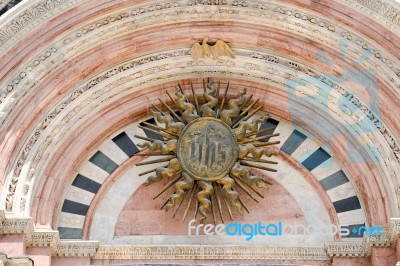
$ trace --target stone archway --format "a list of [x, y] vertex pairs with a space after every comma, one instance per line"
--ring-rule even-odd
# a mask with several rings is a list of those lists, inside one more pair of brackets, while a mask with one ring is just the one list
[[[116, 160], [116, 165], [123, 165], [129, 156], [120, 159], [113, 140], [134, 122], [148, 118], [150, 105], [160, 97], [167, 99], [164, 90], [170, 90], [179, 80], [186, 86], [191, 80], [199, 91], [203, 77], [211, 77], [225, 83], [230, 79], [232, 86], [231, 95], [245, 87], [259, 99], [265, 111], [271, 113], [281, 127], [286, 123], [283, 138], [291, 143], [290, 149], [280, 145], [283, 162], [306, 182], [324, 207], [322, 213], [335, 223], [381, 225], [390, 230], [381, 238], [365, 238], [372, 243], [367, 245], [361, 241], [329, 243], [324, 246], [322, 241], [313, 249], [302, 248], [245, 250], [242, 257], [217, 256], [227, 250], [212, 246], [207, 252], [194, 245], [192, 249], [169, 247], [170, 258], [191, 259], [190, 252], [198, 259], [247, 259], [254, 250], [260, 259], [274, 261], [285, 258], [332, 262], [328, 256], [363, 255], [362, 261], [378, 265], [379, 258], [387, 257], [396, 261], [393, 249], [376, 247], [393, 245], [397, 237], [397, 220], [389, 220], [399, 215], [399, 144], [398, 111], [400, 81], [399, 50], [399, 10], [397, 2], [387, 1], [371, 2], [340, 0], [329, 3], [323, 1], [308, 3], [297, 1], [229, 1], [198, 3], [194, 1], [142, 1], [135, 3], [123, 1], [23, 1], [0, 17], [1, 88], [0, 93], [0, 148], [2, 155], [0, 162], [1, 184], [0, 209], [4, 209], [2, 232], [16, 234], [21, 247], [26, 243], [29, 247], [27, 253], [40, 257], [43, 251], [48, 263], [53, 255], [53, 264], [65, 262], [63, 256], [73, 254], [81, 256], [89, 263], [110, 259], [157, 259], [157, 253], [149, 247], [123, 247], [123, 240], [112, 247], [105, 246], [115, 236], [101, 238], [90, 226], [102, 219], [102, 198], [95, 193], [70, 192], [76, 184], [79, 174], [93, 180], [93, 167], [86, 176], [81, 172], [99, 150]], [[235, 59], [230, 58], [194, 60], [189, 53], [191, 45], [207, 36], [213, 41], [220, 39], [228, 43], [236, 55]], [[80, 218], [79, 227], [70, 225], [75, 219], [61, 213], [66, 200], [88, 204], [86, 222]], [[125, 172], [117, 169], [121, 176], [114, 174], [98, 177], [113, 189]], [[73, 231], [59, 227], [81, 229], [76, 238], [103, 242], [59, 240]], [[305, 160], [317, 152], [310, 160], [315, 164], [324, 165], [323, 169], [307, 167]], [[100, 180], [96, 180], [103, 197], [108, 195]], [[327, 154], [326, 162], [318, 163], [321, 154]], [[292, 197], [290, 186], [280, 183]], [[306, 149], [300, 153], [293, 145]], [[298, 204], [304, 216], [304, 205]], [[124, 199], [124, 204], [136, 187]], [[25, 253], [22, 248], [15, 254]]]

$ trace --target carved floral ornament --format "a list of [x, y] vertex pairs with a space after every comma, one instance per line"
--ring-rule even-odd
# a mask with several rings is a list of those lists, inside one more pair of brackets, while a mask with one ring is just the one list
[[277, 154], [271, 146], [279, 143], [279, 141], [264, 141], [280, 134], [263, 134], [274, 129], [270, 128], [259, 130], [259, 125], [266, 122], [268, 115], [249, 121], [263, 106], [255, 107], [259, 100], [251, 101], [253, 96], [245, 97], [246, 89], [239, 92], [235, 98], [228, 100], [227, 95], [229, 87], [228, 82], [224, 95], [220, 94], [221, 84], [215, 85], [210, 79], [203, 81], [204, 93], [204, 103], [196, 94], [192, 85], [192, 95], [190, 99], [179, 84], [176, 88], [176, 100], [168, 94], [177, 112], [160, 99], [161, 104], [168, 110], [169, 114], [154, 106], [152, 113], [157, 122], [166, 126], [164, 127], [156, 126], [145, 122], [145, 127], [139, 126], [144, 130], [159, 135], [162, 140], [136, 135], [134, 137], [148, 141], [138, 146], [143, 148], [147, 148], [147, 152], [139, 153], [138, 156], [157, 156], [161, 158], [139, 163], [135, 166], [146, 165], [167, 162], [167, 166], [157, 167], [138, 175], [150, 174], [144, 185], [149, 185], [166, 178], [171, 181], [153, 198], [155, 199], [175, 185], [174, 191], [161, 208], [168, 210], [175, 207], [175, 216], [185, 199], [189, 198], [183, 216], [184, 221], [195, 198], [195, 217], [198, 212], [201, 216], [200, 222], [207, 218], [210, 209], [215, 224], [218, 215], [224, 223], [223, 206], [225, 206], [230, 218], [233, 219], [231, 207], [235, 208], [238, 213], [242, 214], [244, 209], [249, 212], [245, 203], [240, 197], [240, 192], [248, 194], [252, 199], [258, 202], [254, 194], [263, 197], [258, 190], [267, 187], [268, 182], [252, 173], [251, 169], [256, 168], [268, 171], [276, 172], [276, 170], [261, 164], [278, 164], [274, 161], [266, 160], [263, 156], [270, 157]]

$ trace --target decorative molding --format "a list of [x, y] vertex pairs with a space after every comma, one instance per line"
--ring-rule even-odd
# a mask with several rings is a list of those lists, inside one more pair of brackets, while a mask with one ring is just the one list
[[[356, 44], [362, 51], [367, 50], [371, 50], [377, 59], [397, 75], [400, 77], [400, 69], [393, 66], [393, 62], [387, 58], [391, 57], [358, 36], [356, 36], [338, 25], [335, 26], [335, 22], [331, 22], [314, 14], [305, 11], [274, 4], [262, 8], [258, 5], [246, 7], [243, 11], [239, 12], [241, 16], [249, 16], [255, 18], [260, 17], [259, 11], [262, 10], [261, 16], [273, 20], [281, 21], [281, 23], [273, 26], [283, 28], [286, 30], [294, 30], [285, 25], [290, 25], [309, 30], [309, 35], [313, 31], [322, 36], [327, 35], [319, 30], [317, 32], [313, 26], [325, 28], [331, 32], [337, 32], [337, 35], [341, 36]], [[156, 6], [152, 5], [144, 6], [138, 9], [136, 7], [128, 9], [124, 12], [103, 18], [74, 32], [68, 37], [64, 39], [62, 45], [58, 44], [59, 48], [76, 40], [92, 32], [127, 19], [133, 20], [137, 17], [141, 17], [145, 16], [146, 20], [150, 19], [163, 17], [164, 18], [172, 13], [175, 17], [173, 21], [177, 19], [176, 12], [173, 11], [174, 8], [183, 8], [186, 4], [182, 1], [176, 1], [157, 4]], [[54, 46], [49, 48], [29, 63], [27, 63], [28, 67], [19, 73], [5, 86], [6, 90], [0, 93], [0, 104], [5, 101], [8, 95], [29, 73], [43, 61], [54, 53], [56, 48]], [[219, 11], [229, 16], [240, 20], [240, 17], [234, 16], [236, 9], [225, 7]], [[180, 10], [180, 16], [184, 18], [185, 13], [194, 12], [189, 8], [186, 10]], [[201, 12], [196, 10], [197, 15], [201, 17], [201, 13], [208, 14], [210, 10], [205, 10]], [[271, 15], [271, 13], [279, 13], [280, 17]], [[135, 24], [134, 28], [140, 28], [140, 25]], [[213, 4], [203, 4], [207, 6]], [[304, 26], [308, 23], [309, 27]], [[155, 20], [153, 24], [157, 24]], [[396, 85], [400, 88], [400, 84]], [[2, 115], [0, 112], [0, 119]]]
[[[189, 55], [187, 50], [177, 50], [175, 51], [161, 53], [139, 58], [115, 67], [93, 78], [86, 83], [80, 86], [67, 96], [66, 99], [53, 109], [38, 125], [28, 143], [23, 149], [23, 151], [14, 170], [14, 176], [9, 187], [9, 193], [7, 196], [6, 210], [11, 212], [13, 204], [16, 185], [22, 168], [36, 142], [51, 122], [69, 105], [83, 94], [102, 82], [104, 82], [116, 75], [148, 63], [159, 61], [170, 58], [177, 58]], [[326, 78], [321, 78], [321, 82], [333, 88], [339, 93], [348, 99], [350, 103], [360, 109], [371, 121], [380, 132], [384, 134], [386, 141], [389, 137], [392, 141], [389, 145], [400, 163], [400, 155], [398, 146], [394, 141], [394, 139], [388, 131], [376, 117], [366, 104], [361, 101], [351, 93], [339, 86], [335, 86], [335, 82]], [[287, 59], [276, 56], [272, 54], [253, 52], [249, 55], [240, 51], [240, 55], [269, 62], [269, 63], [286, 66], [296, 71], [300, 71], [309, 75], [319, 75], [316, 71], [302, 64], [293, 62]], [[42, 157], [45, 150], [52, 142], [51, 136], [47, 136], [46, 140], [41, 145], [40, 149], [35, 153], [34, 158], [31, 162], [30, 167], [26, 181], [24, 185], [24, 196], [30, 188], [30, 181], [35, 172], [36, 166]], [[75, 109], [62, 119], [62, 123], [54, 128], [59, 128], [70, 120], [77, 112], [74, 110], [79, 110], [85, 106]], [[250, 68], [261, 69], [259, 65], [253, 64], [250, 66], [249, 63], [243, 67]], [[21, 198], [20, 209], [25, 210], [25, 198]], [[271, 69], [275, 75], [277, 70]], [[226, 61], [227, 64], [231, 64], [231, 61]]]
[[58, 231], [36, 231], [34, 232], [26, 235], [26, 239], [25, 239], [27, 247], [48, 247], [52, 248], [53, 251], [55, 251], [60, 240], [59, 233]]
[[227, 5], [227, 0], [189, 0], [187, 3], [188, 6], [203, 5]]
[[329, 243], [325, 243], [324, 247], [325, 247], [326, 250], [329, 257], [347, 257], [358, 256], [362, 257], [369, 256], [370, 254], [370, 246], [366, 245], [366, 243], [364, 242], [331, 242]]
[[[24, 226], [19, 225], [20, 230], [3, 230], [5, 226], [0, 230], [0, 234], [13, 234], [26, 233], [25, 242], [28, 247], [51, 247], [54, 256], [66, 257], [70, 256], [83, 257], [90, 257], [94, 259], [169, 259], [180, 260], [185, 259], [244, 260], [266, 259], [311, 260], [329, 260], [333, 257], [365, 257], [371, 255], [371, 249], [377, 247], [386, 247], [394, 244], [399, 234], [400, 218], [392, 218], [391, 231], [386, 231], [382, 237], [376, 237], [364, 236], [363, 241], [357, 242], [333, 242], [325, 243], [323, 247], [282, 247], [260, 246], [245, 245], [241, 246], [217, 245], [173, 245], [175, 246], [161, 245], [144, 246], [136, 245], [102, 245], [97, 241], [88, 241], [84, 240], [72, 241], [64, 240], [60, 242], [58, 231], [48, 231], [38, 230], [33, 232], [26, 228], [32, 228], [32, 222], [30, 218], [25, 218]], [[26, 257], [20, 257], [8, 258], [6, 254], [0, 252], [0, 261], [6, 259], [12, 259], [16, 261], [20, 259], [30, 259]], [[16, 219], [5, 219], [12, 221], [11, 224], [15, 224]], [[391, 237], [389, 232], [395, 232]]]
[[39, 1], [36, 1], [33, 3], [30, 2], [28, 6], [24, 8], [13, 16], [9, 21], [0, 26], [0, 53], [2, 53], [7, 49], [11, 47], [11, 43], [16, 42], [20, 39], [21, 33], [27, 33], [29, 30], [51, 18], [70, 8], [73, 3], [84, 2], [84, 0], [43, 0]]
[[[6, 44], [12, 40], [17, 41], [16, 33], [25, 32], [46, 21], [44, 18], [50, 19], [74, 5], [84, 2], [84, 0], [75, 0], [71, 1], [63, 0], [42, 0], [31, 4], [19, 12], [6, 23], [0, 27], [0, 53], [11, 46]], [[386, 0], [340, 0], [343, 1], [353, 8], [357, 8], [358, 10], [363, 12], [366, 16], [370, 16], [371, 12], [376, 13], [381, 17], [395, 25], [400, 25], [400, 10]], [[237, 0], [233, 1], [221, 0], [190, 0], [186, 2], [188, 6], [193, 6], [198, 4], [209, 5], [227, 5], [230, 3], [236, 7], [247, 7], [249, 6], [246, 1]], [[261, 3], [255, 3], [253, 7], [263, 10], [268, 6]], [[10, 0], [2, 0], [0, 3], [0, 7], [6, 5]], [[154, 5], [154, 11], [163, 7], [160, 4]], [[175, 6], [176, 1], [164, 6]], [[390, 28], [398, 33], [399, 32], [398, 28], [392, 27]], [[380, 22], [378, 18], [376, 22]]]
[[92, 257], [95, 256], [99, 243], [98, 241], [61, 241], [58, 245], [55, 252], [55, 256], [88, 256]]
[[[300, 28], [305, 28], [304, 24], [308, 24], [311, 26], [317, 26], [325, 28], [329, 31], [333, 32], [337, 31], [341, 31], [341, 35], [357, 45], [363, 50], [371, 50], [374, 54], [376, 58], [381, 60], [379, 61], [389, 68], [393, 68], [393, 64], [384, 53], [364, 40], [345, 30], [333, 25], [334, 23], [327, 20], [306, 12], [279, 6], [273, 5], [261, 9], [266, 12], [260, 16], [265, 17], [275, 20], [281, 20], [283, 25], [287, 24], [291, 24]], [[142, 16], [147, 15], [146, 19], [155, 17], [156, 18], [164, 17], [170, 14], [160, 13], [166, 10], [170, 11], [176, 15], [171, 9], [185, 5], [183, 2], [169, 2], [158, 4], [156, 9], [153, 5], [148, 6], [144, 6], [139, 9], [130, 9], [124, 12], [104, 18], [80, 29], [66, 38], [63, 43], [65, 45], [82, 37], [91, 32], [106, 26], [117, 23], [122, 20], [129, 18], [133, 19], [137, 16]], [[43, 61], [58, 50], [53, 46], [49, 48], [29, 63], [27, 63], [28, 67], [12, 78], [4, 91], [0, 93], [0, 103], [5, 101], [7, 97], [18, 85], [22, 86], [21, 81], [37, 66]], [[252, 8], [247, 8], [240, 12], [241, 16], [259, 17], [254, 10], [260, 9], [257, 5]], [[221, 10], [222, 13], [228, 13], [228, 17], [235, 10]], [[395, 73], [400, 76], [400, 69], [392, 69]], [[273, 16], [269, 13], [279, 13], [282, 17]], [[10, 102], [18, 102], [17, 98]], [[323, 35], [323, 32], [318, 31], [318, 34]], [[0, 116], [5, 116], [5, 111]], [[135, 28], [141, 27], [135, 24]], [[282, 27], [286, 29], [290, 29], [286, 26]], [[152, 16], [149, 15], [153, 13], [157, 13]], [[59, 48], [63, 45], [58, 44]], [[307, 29], [312, 30], [309, 26]], [[396, 85], [400, 88], [400, 84]], [[300, 23], [296, 20], [301, 20]], [[273, 26], [280, 26], [278, 24]], [[183, 13], [181, 16], [184, 17]]]
[[390, 2], [386, 0], [354, 0], [356, 1], [350, 0], [343, 0], [347, 3], [348, 3], [353, 7], [355, 7], [361, 11], [365, 11], [362, 7], [366, 8], [371, 12], [377, 13], [382, 18], [396, 25], [400, 25], [400, 10], [396, 5], [395, 1]]
[[31, 218], [8, 218], [3, 221], [3, 222], [0, 228], [0, 234], [13, 234], [28, 233], [33, 232], [33, 224]]
[[282, 259], [323, 260], [330, 260], [323, 248], [307, 247], [277, 247], [255, 246], [198, 245], [182, 246], [120, 246], [100, 245], [93, 259], [161, 259], [165, 260], [198, 259], [210, 259], [217, 260], [226, 259], [247, 260], [270, 259]]
[[393, 245], [397, 243], [398, 239], [398, 238], [400, 235], [400, 218], [391, 218], [390, 221], [389, 227], [388, 232], [389, 230], [390, 238], [391, 242]]
[[364, 241], [369, 245], [372, 247], [387, 247], [392, 245], [394, 240], [392, 235], [390, 231], [388, 230], [383, 230], [383, 234], [381, 235], [378, 234], [374, 235], [370, 235], [364, 236]]
[[400, 218], [391, 218], [390, 221], [390, 227], [391, 231], [395, 233], [396, 234], [400, 234]]

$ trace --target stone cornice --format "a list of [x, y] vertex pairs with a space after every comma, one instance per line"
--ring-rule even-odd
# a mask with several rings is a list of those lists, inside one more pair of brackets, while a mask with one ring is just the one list
[[260, 259], [294, 259], [317, 260], [325, 260], [329, 259], [326, 254], [324, 248], [308, 247], [278, 247], [256, 246], [231, 246], [213, 245], [161, 246], [116, 246], [100, 245], [94, 259], [169, 259], [173, 260], [182, 259], [212, 259], [216, 260], [221, 259], [251, 260]]
[[325, 243], [325, 248], [327, 252], [330, 257], [336, 257], [359, 256], [363, 256], [361, 257], [370, 256], [372, 248], [387, 247], [391, 246], [395, 244], [400, 233], [400, 218], [392, 218], [390, 224], [390, 229], [384, 229], [382, 235], [364, 235], [362, 242], [335, 242]]
[[369, 235], [365, 238], [367, 244], [373, 247], [385, 247], [390, 246], [392, 245], [394, 240], [392, 236], [389, 231], [384, 231], [382, 235]]
[[33, 232], [33, 224], [31, 218], [6, 218], [4, 214], [4, 211], [0, 211], [0, 217], [1, 221], [0, 226], [0, 234], [14, 234], [29, 233]]
[[59, 233], [58, 231], [48, 230], [37, 230], [37, 231], [30, 233], [26, 235], [26, 245], [29, 247], [49, 247], [55, 252], [60, 241]]
[[[58, 231], [52, 230], [33, 230], [32, 222], [30, 218], [6, 218], [0, 230], [0, 234], [25, 234], [25, 243], [27, 247], [50, 247], [53, 255], [63, 257], [71, 256], [80, 257], [90, 257], [94, 259], [172, 259], [176, 260], [191, 259], [212, 259], [216, 260], [223, 259], [248, 260], [261, 259], [291, 259], [314, 260], [328, 260], [333, 257], [363, 257], [370, 256], [372, 248], [386, 247], [392, 245], [396, 242], [400, 232], [400, 218], [391, 218], [391, 226], [389, 230], [384, 230], [383, 236], [364, 236], [363, 240], [358, 242], [331, 242], [325, 243], [324, 247], [286, 247], [252, 246], [246, 245], [240, 246], [218, 245], [153, 245], [149, 246], [133, 245], [103, 245], [96, 241], [76, 240], [72, 241], [66, 240], [60, 240]], [[4, 212], [0, 211], [0, 215]]]
[[325, 243], [325, 248], [329, 257], [340, 257], [357, 256], [364, 257], [369, 255], [370, 253], [370, 247], [364, 242], [331, 242], [329, 243]]
[[56, 256], [87, 256], [94, 257], [96, 253], [96, 251], [99, 245], [99, 241], [60, 241], [58, 245], [57, 246], [55, 253]]

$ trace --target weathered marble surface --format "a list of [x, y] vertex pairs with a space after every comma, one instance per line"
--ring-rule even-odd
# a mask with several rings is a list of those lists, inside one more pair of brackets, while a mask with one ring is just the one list
[[[107, 137], [127, 125], [134, 119], [148, 115], [149, 104], [157, 101], [163, 90], [172, 88], [178, 80], [191, 80], [199, 85], [204, 75], [233, 81], [231, 94], [245, 86], [259, 97], [266, 110], [279, 117], [290, 120], [309, 131], [322, 143], [331, 147], [331, 151], [349, 178], [355, 191], [347, 183], [324, 194], [317, 180], [312, 181], [312, 175], [321, 179], [335, 172], [337, 165], [326, 165], [325, 169], [314, 169], [311, 174], [302, 172], [292, 161], [291, 170], [305, 178], [300, 182], [290, 182], [283, 177], [282, 184], [292, 196], [301, 193], [305, 196], [299, 201], [316, 199], [322, 211], [316, 214], [335, 221], [355, 221], [389, 226], [389, 218], [400, 216], [399, 204], [400, 170], [399, 164], [400, 70], [399, 64], [400, 25], [399, 4], [390, 0], [256, 1], [226, 1], [226, 5], [194, 5], [194, 1], [130, 1], [35, 0], [25, 1], [0, 18], [0, 152], [0, 209], [7, 210], [8, 217], [33, 217], [27, 223], [34, 224], [36, 229], [51, 229], [56, 227], [62, 202], [66, 198], [101, 206], [101, 200], [88, 193], [69, 187], [79, 169], [112, 189], [112, 183], [118, 184], [118, 173], [106, 181], [108, 174], [102, 170], [85, 163], [96, 149], [103, 150], [118, 163], [127, 158], [111, 145], [100, 147]], [[359, 109], [353, 113], [339, 111], [337, 99], [344, 97], [345, 92], [333, 92], [331, 102], [321, 106], [322, 110], [336, 112], [331, 118], [304, 100], [289, 104], [285, 81], [294, 77], [309, 75], [334, 74], [338, 76], [353, 68], [352, 64], [369, 48], [372, 56], [356, 67], [376, 71], [379, 105], [368, 109], [370, 100], [352, 84], [340, 83], [347, 91], [356, 94], [361, 103], [357, 99], [350, 97]], [[205, 36], [226, 40], [238, 55], [236, 60], [194, 62], [187, 53], [190, 45]], [[379, 260], [391, 265], [400, 258], [389, 249], [374, 247], [369, 258], [333, 258], [332, 265], [344, 265], [353, 263], [379, 265]], [[337, 214], [329, 203], [333, 200], [358, 194], [366, 217], [359, 210]], [[108, 263], [99, 259], [53, 257], [54, 265], [73, 264]], [[375, 156], [372, 149], [359, 143], [375, 146], [383, 157], [378, 163], [351, 162], [348, 157], [349, 149], [357, 159], [369, 160]], [[21, 234], [27, 227], [18, 221], [6, 221], [0, 232]], [[366, 133], [358, 126], [346, 127], [339, 121], [353, 122], [367, 116], [374, 131]], [[46, 265], [51, 256], [48, 250], [30, 249], [31, 254]], [[127, 71], [116, 74], [116, 67], [130, 60], [143, 60]], [[122, 208], [112, 209], [104, 207], [103, 211], [110, 211], [114, 216], [114, 228]], [[339, 41], [345, 37], [348, 43], [345, 56], [341, 55]], [[302, 150], [311, 152], [317, 148], [307, 141], [301, 145]], [[89, 232], [89, 223], [82, 218], [75, 221]], [[332, 63], [331, 67], [319, 59], [317, 53], [324, 54]], [[89, 214], [96, 218], [96, 208], [89, 209]], [[125, 188], [120, 184], [113, 190], [117, 193]], [[293, 157], [299, 159], [305, 152], [298, 151]], [[311, 215], [311, 210], [302, 210], [304, 216]], [[125, 191], [123, 204], [131, 196]], [[15, 242], [22, 247], [24, 240]], [[107, 189], [99, 191], [107, 196]], [[336, 132], [334, 138], [327, 132]]]

